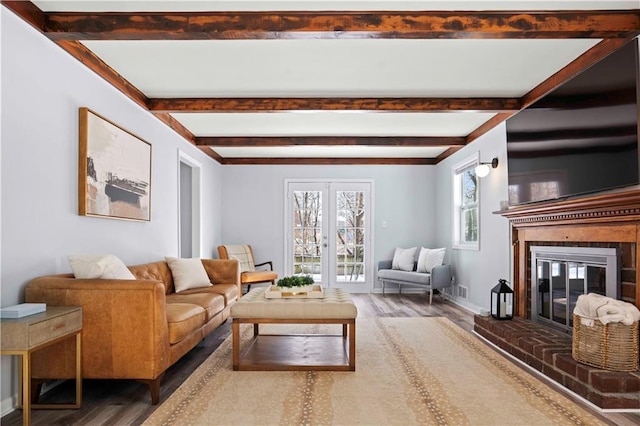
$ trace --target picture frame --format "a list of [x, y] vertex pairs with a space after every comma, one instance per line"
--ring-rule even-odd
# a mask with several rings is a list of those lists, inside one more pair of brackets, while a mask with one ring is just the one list
[[79, 215], [140, 221], [151, 221], [151, 161], [152, 147], [149, 143], [86, 107], [80, 107], [79, 112], [79, 159], [78, 178], [79, 200]]

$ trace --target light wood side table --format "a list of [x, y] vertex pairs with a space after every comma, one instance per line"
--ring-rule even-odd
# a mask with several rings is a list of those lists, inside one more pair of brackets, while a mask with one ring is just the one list
[[[78, 307], [48, 306], [45, 312], [16, 319], [10, 319], [4, 318], [0, 320], [0, 328], [1, 338], [0, 343], [2, 355], [19, 355], [19, 381], [18, 404], [23, 410], [23, 425], [29, 425], [31, 420], [30, 409], [57, 409], [80, 408], [82, 400], [81, 354], [82, 308]], [[62, 404], [31, 404], [31, 353], [60, 341], [75, 336], [76, 342], [76, 403]]]

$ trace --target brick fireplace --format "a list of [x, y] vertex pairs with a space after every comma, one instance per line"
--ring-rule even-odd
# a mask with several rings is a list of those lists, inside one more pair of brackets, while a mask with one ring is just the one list
[[602, 408], [621, 408], [640, 409], [640, 371], [625, 373], [604, 371], [575, 362], [571, 356], [571, 335], [531, 321], [532, 315], [531, 246], [615, 248], [620, 254], [620, 276], [619, 299], [632, 303], [640, 308], [640, 256], [638, 252], [640, 245], [640, 187], [629, 190], [577, 199], [519, 207], [499, 212], [511, 222], [513, 254], [514, 321], [498, 321], [488, 317], [476, 317], [474, 330], [491, 342], [555, 381]]

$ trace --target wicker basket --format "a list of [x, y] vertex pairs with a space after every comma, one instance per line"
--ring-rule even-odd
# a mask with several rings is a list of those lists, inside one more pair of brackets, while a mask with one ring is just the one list
[[639, 324], [637, 320], [630, 326], [619, 323], [610, 323], [603, 325], [599, 320], [595, 320], [592, 327], [582, 325], [580, 315], [574, 314], [573, 327], [572, 358], [579, 362], [604, 369], [616, 371], [634, 371], [639, 369]]

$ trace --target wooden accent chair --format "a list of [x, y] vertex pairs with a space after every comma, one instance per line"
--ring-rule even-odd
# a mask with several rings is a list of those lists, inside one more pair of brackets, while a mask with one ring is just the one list
[[[275, 285], [275, 281], [278, 277], [277, 272], [273, 271], [273, 266], [272, 261], [268, 261], [260, 263], [255, 263], [251, 245], [221, 245], [217, 248], [220, 259], [234, 259], [239, 261], [241, 274], [241, 285], [247, 285], [247, 290], [250, 290], [252, 284], [265, 283], [270, 283]], [[268, 265], [269, 269], [265, 269]], [[256, 270], [260, 267], [264, 268]]]

